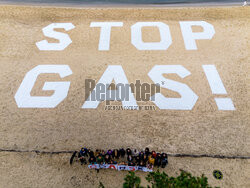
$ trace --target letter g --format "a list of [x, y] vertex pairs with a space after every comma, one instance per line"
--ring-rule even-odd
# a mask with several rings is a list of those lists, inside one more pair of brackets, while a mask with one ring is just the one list
[[67, 65], [38, 65], [27, 73], [24, 78], [20, 86], [15, 95], [15, 99], [18, 107], [21, 108], [53, 108], [55, 107], [67, 97], [68, 91], [70, 86], [70, 82], [45, 82], [43, 88], [43, 90], [54, 90], [54, 91], [53, 95], [49, 96], [31, 96], [30, 93], [39, 75], [45, 73], [55, 73], [59, 74], [61, 78], [63, 78], [72, 74], [72, 72], [69, 66]]

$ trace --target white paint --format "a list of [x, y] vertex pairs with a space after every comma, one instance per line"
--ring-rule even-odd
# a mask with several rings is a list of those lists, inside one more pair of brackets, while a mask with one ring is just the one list
[[[214, 26], [204, 21], [179, 21], [180, 25], [185, 46], [186, 50], [197, 50], [196, 40], [207, 39], [212, 39], [212, 38], [215, 33]], [[199, 26], [203, 28], [203, 32], [193, 32], [192, 30], [192, 26]]]
[[204, 71], [207, 78], [209, 84], [212, 91], [212, 94], [227, 94], [227, 93], [222, 81], [216, 68], [215, 65], [202, 65], [202, 67]]
[[148, 74], [148, 76], [152, 79], [155, 84], [159, 83], [161, 87], [177, 92], [180, 94], [181, 98], [168, 98], [164, 97], [161, 93], [156, 93], [155, 96], [155, 101], [153, 101], [160, 109], [177, 110], [191, 110], [194, 106], [195, 105], [198, 98], [198, 96], [185, 84], [168, 79], [167, 79], [162, 75], [165, 74], [176, 74], [182, 78], [184, 78], [192, 73], [190, 73], [190, 72], [181, 65], [155, 65]]
[[232, 98], [215, 98], [216, 103], [219, 110], [235, 110], [234, 104], [233, 103], [231, 99]]
[[16, 93], [15, 98], [17, 104], [19, 108], [53, 108], [55, 107], [67, 97], [68, 91], [70, 86], [70, 82], [45, 82], [43, 88], [43, 90], [54, 90], [54, 93], [50, 96], [31, 96], [30, 94], [38, 76], [41, 74], [46, 74], [50, 73], [50, 74], [54, 73], [59, 74], [61, 78], [63, 78], [72, 74], [72, 72], [69, 66], [67, 65], [38, 65], [27, 73], [24, 78], [19, 88]]
[[[125, 84], [129, 84], [126, 76], [122, 67], [123, 66], [117, 65], [109, 65], [107, 69], [105, 71], [100, 79], [97, 84], [100, 83], [104, 84], [107, 86], [107, 90], [108, 89], [113, 80], [115, 80], [114, 81], [116, 85], [120, 83]], [[131, 87], [129, 87], [129, 100], [127, 101], [123, 100], [122, 103], [123, 107], [129, 106], [133, 106], [137, 108], [138, 106], [134, 97], [134, 96], [131, 91]], [[93, 92], [93, 90], [87, 101], [86, 100], [82, 107], [83, 108], [95, 108], [93, 109], [97, 108], [100, 102], [101, 101], [91, 101], [90, 98]], [[96, 92], [96, 86], [94, 89], [94, 92]], [[121, 94], [121, 91], [120, 92]]]
[[[139, 50], [167, 50], [170, 45], [172, 44], [172, 40], [170, 32], [168, 25], [165, 24], [161, 22], [138, 22], [131, 26], [131, 43]], [[143, 42], [142, 37], [142, 27], [156, 27], [159, 29], [160, 35], [160, 42]]]
[[[211, 89], [213, 95], [214, 94], [227, 94], [227, 92], [225, 88], [218, 72], [215, 66], [216, 65], [202, 65], [204, 71]], [[231, 99], [232, 98], [215, 98], [216, 103], [219, 110], [235, 110], [235, 108]]]
[[47, 40], [43, 40], [39, 42], [36, 43], [36, 47], [37, 46], [39, 50], [52, 51], [52, 50], [57, 51], [61, 51], [65, 49], [68, 45], [72, 43], [72, 41], [68, 35], [69, 34], [67, 34], [60, 32], [54, 31], [54, 29], [58, 28], [62, 28], [66, 30], [64, 31], [68, 31], [75, 28], [75, 26], [71, 23], [53, 23], [43, 28], [42, 30], [44, 34], [44, 36], [59, 40], [59, 43], [48, 43], [48, 41]]
[[110, 44], [111, 28], [114, 27], [121, 27], [123, 26], [123, 22], [91, 22], [90, 27], [101, 27], [99, 43], [99, 45], [98, 49], [101, 51], [106, 51], [110, 49]]

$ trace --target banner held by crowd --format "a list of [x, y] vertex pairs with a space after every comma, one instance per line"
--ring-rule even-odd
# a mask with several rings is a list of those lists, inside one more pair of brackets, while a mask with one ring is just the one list
[[152, 172], [154, 167], [158, 167], [165, 168], [168, 163], [168, 157], [166, 153], [158, 153], [154, 151], [150, 151], [149, 148], [144, 148], [146, 149], [139, 152], [136, 148], [132, 150], [129, 148], [125, 149], [121, 148], [122, 149], [116, 149], [112, 150], [110, 149], [106, 151], [98, 149], [96, 149], [94, 153], [91, 149], [81, 148], [79, 152], [75, 151], [72, 155], [70, 161], [70, 165], [75, 161], [80, 161], [80, 165], [87, 164], [89, 169], [96, 169], [99, 173], [99, 169], [112, 169], [120, 171], [120, 170], [137, 171], [137, 170], [147, 172]]

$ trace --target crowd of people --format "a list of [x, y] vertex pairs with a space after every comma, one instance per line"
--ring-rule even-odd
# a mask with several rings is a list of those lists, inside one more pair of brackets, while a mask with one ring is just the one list
[[158, 153], [154, 151], [150, 151], [149, 148], [145, 148], [145, 150], [143, 151], [138, 151], [137, 149], [133, 149], [127, 148], [126, 150], [122, 148], [120, 149], [116, 149], [112, 150], [110, 149], [107, 151], [102, 150], [98, 149], [97, 148], [95, 152], [90, 149], [84, 148], [80, 148], [82, 149], [78, 152], [74, 152], [74, 153], [71, 158], [70, 163], [72, 164], [73, 161], [75, 157], [80, 161], [81, 165], [86, 164], [115, 164], [131, 166], [136, 166], [147, 167], [151, 169], [155, 166], [156, 167], [160, 167], [165, 168], [168, 163], [168, 157], [166, 153]]

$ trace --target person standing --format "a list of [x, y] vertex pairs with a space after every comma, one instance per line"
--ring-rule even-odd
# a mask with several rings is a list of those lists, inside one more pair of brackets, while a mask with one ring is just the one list
[[133, 162], [133, 158], [132, 155], [128, 155], [127, 158], [128, 163], [129, 162]]
[[95, 164], [96, 162], [96, 158], [94, 156], [90, 156], [89, 161], [90, 164]]
[[139, 165], [141, 160], [139, 156], [139, 155], [135, 157], [135, 161], [136, 165]]
[[157, 153], [157, 155], [155, 159], [155, 166], [160, 167], [161, 165], [161, 154], [159, 153]]
[[148, 156], [145, 154], [142, 159], [142, 161], [145, 163], [143, 164], [147, 164], [148, 160]]
[[91, 157], [95, 157], [94, 154], [94, 153], [90, 148], [88, 151], [88, 155]]
[[164, 168], [167, 166], [168, 162], [168, 157], [166, 153], [162, 153], [162, 160], [161, 167]]
[[127, 148], [126, 151], [127, 156], [132, 155], [132, 152], [130, 148]]
[[156, 158], [157, 155], [155, 151], [152, 151], [152, 154], [151, 154], [153, 158]]
[[135, 150], [132, 150], [132, 156], [135, 157], [139, 155], [139, 153], [137, 149], [133, 149]]
[[116, 150], [113, 150], [112, 156], [114, 157], [112, 158], [119, 159], [120, 155], [120, 153], [118, 149], [114, 149]]
[[113, 153], [111, 149], [110, 148], [107, 152], [108, 155], [111, 156], [112, 156], [112, 152]]
[[87, 154], [88, 150], [85, 148], [81, 148], [80, 152], [78, 153], [78, 157], [81, 163], [81, 165], [86, 164], [87, 164], [86, 157], [88, 156], [88, 152]]
[[104, 158], [101, 156], [103, 155], [99, 155], [96, 160], [97, 164], [103, 164], [104, 162]]
[[120, 153], [120, 155], [123, 159], [124, 157], [126, 152], [125, 151], [122, 147], [119, 151]]
[[110, 155], [106, 154], [104, 159], [106, 164], [109, 164], [111, 159]]
[[148, 157], [150, 155], [150, 151], [148, 147], [146, 147], [145, 150], [145, 155]]
[[150, 155], [148, 160], [151, 165], [154, 165], [155, 163], [155, 158], [151, 155]]

